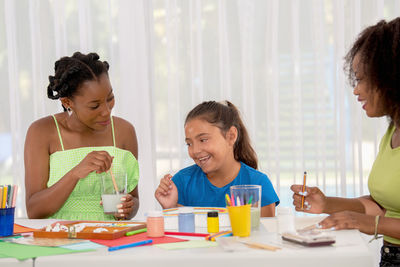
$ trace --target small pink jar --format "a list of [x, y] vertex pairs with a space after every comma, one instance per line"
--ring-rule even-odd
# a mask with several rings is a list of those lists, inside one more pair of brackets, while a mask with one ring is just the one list
[[150, 237], [163, 237], [164, 235], [164, 219], [162, 211], [149, 211], [147, 215], [147, 236]]

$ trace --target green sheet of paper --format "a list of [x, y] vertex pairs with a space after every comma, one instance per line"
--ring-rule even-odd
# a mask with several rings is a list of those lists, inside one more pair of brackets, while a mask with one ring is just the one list
[[171, 243], [159, 244], [153, 246], [169, 250], [181, 249], [190, 248], [196, 248], [211, 247], [215, 247], [219, 245], [215, 242], [208, 241], [204, 240], [193, 240], [191, 241], [181, 242]]
[[[24, 260], [41, 256], [59, 255], [72, 253], [83, 252], [82, 250], [79, 251], [56, 247], [47, 247], [27, 245], [18, 244], [7, 242], [0, 242], [0, 258], [15, 258], [19, 260]], [[94, 251], [89, 249], [84, 251]]]

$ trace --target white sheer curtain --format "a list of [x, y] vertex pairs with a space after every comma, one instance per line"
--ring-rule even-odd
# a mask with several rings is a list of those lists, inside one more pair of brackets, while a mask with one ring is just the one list
[[60, 104], [46, 98], [47, 76], [53, 72], [54, 61], [75, 51], [96, 52], [111, 65], [110, 74], [117, 100], [114, 114], [129, 120], [136, 128], [139, 144], [141, 214], [151, 209], [158, 208], [153, 196], [160, 177], [169, 172], [173, 173], [192, 163], [187, 154], [184, 142], [183, 122], [187, 112], [203, 100], [229, 100], [239, 107], [260, 160], [260, 170], [268, 174], [280, 196], [283, 205], [290, 205], [289, 184], [301, 181], [302, 172], [307, 169], [309, 185], [318, 185], [328, 194], [342, 196], [356, 196], [368, 193], [366, 181], [380, 139], [386, 128], [386, 119], [367, 119], [354, 97], [342, 69], [344, 55], [360, 31], [381, 19], [389, 20], [400, 15], [400, 2], [395, 0], [301, 0], [152, 0], [68, 0], [63, 1], [39, 0], [2, 0], [0, 4], [0, 89], [3, 96], [0, 101], [0, 184], [14, 183], [20, 185], [17, 216], [25, 216], [23, 148], [26, 131], [31, 122], [41, 117], [61, 111]]

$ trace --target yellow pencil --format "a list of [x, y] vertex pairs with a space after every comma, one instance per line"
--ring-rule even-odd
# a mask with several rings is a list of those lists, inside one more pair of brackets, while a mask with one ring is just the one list
[[305, 170], [303, 178], [303, 184], [302, 191], [303, 195], [302, 196], [301, 209], [304, 209], [304, 197], [305, 199], [304, 195], [306, 184], [306, 177], [307, 173]]
[[0, 208], [4, 207], [2, 205], [2, 204], [3, 194], [2, 196], [3, 188], [4, 187], [0, 186]]
[[6, 186], [3, 187], [3, 191], [2, 202], [3, 200], [2, 204], [2, 208], [6, 208], [7, 197], [8, 187]]

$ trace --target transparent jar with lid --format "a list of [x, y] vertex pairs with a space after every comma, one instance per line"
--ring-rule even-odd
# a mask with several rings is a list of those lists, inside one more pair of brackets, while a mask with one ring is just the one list
[[163, 237], [164, 235], [164, 219], [162, 211], [149, 211], [147, 215], [147, 236], [152, 237]]
[[193, 208], [189, 207], [183, 207], [179, 208], [178, 222], [179, 232], [195, 232], [195, 217]]
[[292, 208], [288, 207], [277, 207], [277, 211], [278, 233], [283, 234], [281, 233], [290, 232], [295, 232], [295, 221], [294, 214]]

